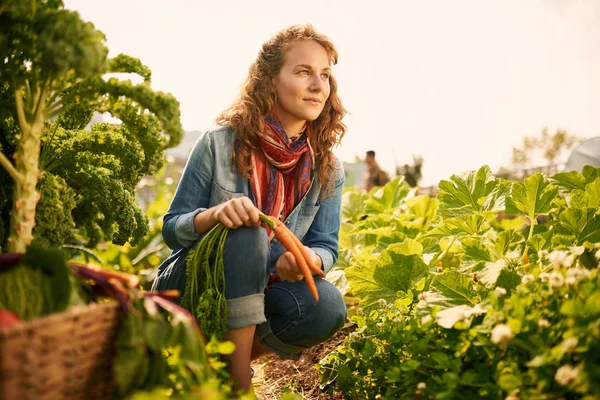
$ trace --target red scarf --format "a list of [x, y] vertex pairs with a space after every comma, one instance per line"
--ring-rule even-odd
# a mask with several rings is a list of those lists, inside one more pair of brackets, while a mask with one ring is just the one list
[[295, 141], [290, 141], [281, 124], [272, 114], [267, 118], [263, 136], [259, 139], [260, 147], [254, 150], [251, 155], [252, 173], [250, 181], [257, 207], [267, 215], [284, 220], [305, 195], [311, 183], [311, 173], [314, 162], [314, 154], [308, 139], [308, 129]]

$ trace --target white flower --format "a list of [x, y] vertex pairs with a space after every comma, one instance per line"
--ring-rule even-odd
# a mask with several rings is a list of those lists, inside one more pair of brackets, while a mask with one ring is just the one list
[[565, 339], [561, 344], [563, 351], [567, 353], [571, 353], [577, 347], [578, 343], [578, 339], [574, 337], [572, 337]]
[[494, 291], [498, 297], [502, 297], [502, 296], [506, 295], [507, 292], [505, 288], [501, 287], [496, 287]]
[[547, 258], [548, 258], [549, 252], [546, 250], [540, 250], [538, 253], [538, 255], [540, 259]]
[[395, 317], [393, 320], [393, 322], [398, 324], [402, 322], [402, 318], [400, 317]]
[[574, 254], [569, 254], [568, 252], [560, 250], [555, 250], [549, 254], [548, 258], [551, 262], [551, 263], [557, 267], [569, 267], [573, 264], [574, 260]]
[[419, 300], [422, 301], [426, 302], [427, 300], [427, 294], [424, 292], [423, 292], [419, 294], [418, 297]]
[[419, 384], [418, 382], [417, 389], [420, 390], [424, 390], [426, 387], [426, 383], [422, 382], [420, 382]]
[[595, 254], [595, 258], [599, 260], [600, 260], [600, 250], [598, 250]]
[[367, 328], [366, 324], [365, 326], [364, 326], [360, 328], [356, 331], [359, 334], [361, 334], [365, 332]]
[[550, 324], [548, 320], [544, 319], [540, 319], [538, 322], [538, 326], [544, 328], [546, 328], [550, 326]]
[[499, 325], [495, 326], [491, 333], [491, 339], [492, 343], [505, 345], [512, 339], [513, 335], [512, 331], [510, 327], [504, 324]]
[[576, 380], [579, 372], [578, 368], [575, 368], [568, 364], [563, 366], [558, 369], [555, 375], [555, 380], [560, 384], [564, 386], [568, 385]]
[[379, 298], [378, 303], [380, 307], [385, 307], [387, 305], [387, 301], [384, 299], [380, 299]]
[[562, 287], [564, 284], [564, 277], [561, 273], [557, 272], [553, 272], [549, 274], [549, 279], [548, 279], [550, 287], [557, 287], [555, 288]]
[[543, 272], [541, 273], [540, 273], [539, 277], [542, 282], [547, 282], [549, 278], [550, 275], [548, 273], [544, 272]]
[[529, 274], [525, 275], [524, 274], [522, 278], [521, 279], [521, 283], [526, 284], [530, 283], [528, 282], [533, 282], [535, 279], [533, 275]]
[[584, 268], [570, 268], [567, 270], [567, 274], [566, 283], [569, 285], [574, 285], [580, 280], [584, 278], [586, 278], [590, 275], [590, 271]]
[[554, 250], [549, 254], [548, 259], [553, 263], [557, 264], [561, 264], [563, 259], [567, 257], [567, 253], [564, 251], [558, 250]]
[[510, 395], [509, 395], [504, 399], [507, 400], [519, 400], [521, 399], [517, 396], [512, 394]]
[[578, 256], [582, 255], [585, 250], [585, 247], [583, 246], [574, 246], [570, 247], [571, 254], [572, 253]]

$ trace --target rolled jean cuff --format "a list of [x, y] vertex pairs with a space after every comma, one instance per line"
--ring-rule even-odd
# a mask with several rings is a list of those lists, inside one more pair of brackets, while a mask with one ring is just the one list
[[228, 329], [236, 329], [248, 326], [261, 324], [267, 321], [266, 320], [264, 309], [264, 293], [259, 293], [237, 298], [227, 300], [228, 314], [228, 320], [227, 325]]
[[275, 352], [280, 357], [286, 359], [291, 359], [296, 360], [300, 359], [303, 350], [306, 350], [306, 348], [294, 345], [284, 343], [276, 337], [270, 327], [269, 322], [265, 322], [257, 326], [257, 334], [259, 338], [259, 343]]

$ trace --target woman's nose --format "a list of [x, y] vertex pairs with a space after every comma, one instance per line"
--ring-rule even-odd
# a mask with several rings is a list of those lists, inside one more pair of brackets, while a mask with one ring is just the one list
[[311, 80], [310, 87], [309, 89], [314, 92], [317, 92], [323, 90], [324, 84], [324, 82], [322, 81], [320, 76], [313, 76], [313, 78]]

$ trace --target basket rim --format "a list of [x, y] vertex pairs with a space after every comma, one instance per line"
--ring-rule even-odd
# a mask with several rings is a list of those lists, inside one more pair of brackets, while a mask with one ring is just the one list
[[34, 318], [26, 321], [21, 321], [13, 325], [6, 327], [0, 327], [0, 339], [11, 336], [48, 324], [58, 323], [62, 320], [74, 317], [93, 311], [102, 311], [106, 312], [119, 307], [119, 303], [112, 299], [111, 301], [100, 303], [93, 302], [85, 305], [77, 305], [70, 308], [68, 310]]

